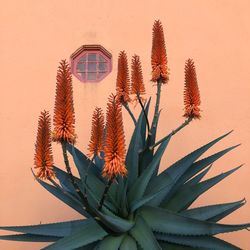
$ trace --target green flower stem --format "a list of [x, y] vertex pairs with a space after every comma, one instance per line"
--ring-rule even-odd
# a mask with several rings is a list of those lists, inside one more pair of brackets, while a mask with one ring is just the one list
[[84, 194], [83, 194], [86, 200], [87, 198], [87, 192], [86, 188], [88, 175], [89, 169], [94, 160], [94, 159], [96, 155], [94, 153], [94, 155], [88, 165], [87, 169], [85, 173], [84, 182], [85, 186], [84, 184]]
[[61, 143], [63, 154], [65, 164], [67, 173], [68, 173], [72, 184], [75, 189], [75, 190], [81, 199], [83, 203], [86, 203], [86, 199], [80, 190], [76, 182], [75, 181], [75, 180], [71, 171], [71, 169], [69, 163], [66, 147], [66, 143], [67, 142], [63, 141]]
[[103, 193], [102, 197], [99, 204], [98, 209], [100, 211], [106, 198], [110, 187], [114, 179], [114, 177], [110, 179], [106, 185], [106, 186]]
[[135, 125], [136, 125], [136, 120], [133, 114], [128, 105], [128, 103], [127, 103], [123, 104], [123, 105], [128, 112], [132, 119]]
[[193, 119], [194, 118], [190, 117], [184, 121], [179, 127], [174, 130], [169, 134], [160, 140], [150, 147], [150, 151], [151, 150], [160, 144], [168, 138], [174, 135], [190, 123]]
[[157, 81], [157, 85], [156, 102], [154, 114], [152, 125], [151, 129], [150, 134], [155, 134], [156, 129], [157, 125], [157, 121], [159, 114], [160, 99], [161, 93], [161, 88], [162, 84], [161, 80], [159, 80]]
[[150, 127], [148, 119], [148, 117], [144, 108], [144, 106], [142, 102], [139, 94], [137, 94], [137, 97], [139, 102], [144, 114], [146, 121], [148, 130], [148, 134], [150, 131]]

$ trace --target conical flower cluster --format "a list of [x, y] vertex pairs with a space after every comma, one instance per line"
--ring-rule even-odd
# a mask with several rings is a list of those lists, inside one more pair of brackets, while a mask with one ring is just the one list
[[134, 94], [139, 97], [142, 95], [145, 95], [145, 87], [143, 81], [142, 67], [141, 66], [140, 58], [138, 55], [134, 55], [132, 58], [131, 71], [131, 94]]
[[102, 158], [101, 157], [100, 153], [103, 151], [104, 137], [104, 116], [103, 112], [101, 108], [96, 107], [93, 114], [92, 119], [92, 126], [90, 142], [88, 148], [89, 153], [88, 155], [90, 158], [94, 156], [94, 155], [98, 155], [99, 158]]
[[127, 56], [125, 52], [126, 51], [121, 51], [118, 58], [118, 68], [116, 84], [116, 89], [118, 101], [122, 104], [126, 104], [131, 101], [130, 100], [129, 93], [130, 95], [130, 86], [129, 73]]
[[191, 118], [198, 118], [198, 120], [201, 116], [200, 113], [200, 109], [199, 107], [201, 103], [200, 99], [200, 95], [198, 86], [196, 72], [194, 63], [192, 59], [188, 59], [186, 62], [185, 67], [185, 77], [184, 96], [184, 100], [185, 110], [184, 117]]
[[165, 43], [163, 28], [161, 22], [158, 20], [154, 22], [153, 28], [152, 49], [151, 55], [152, 75], [152, 81], [154, 82], [161, 81], [161, 83], [167, 83], [169, 79], [169, 70], [167, 64], [167, 57]]
[[43, 111], [40, 116], [39, 118], [38, 125], [37, 138], [35, 146], [35, 152], [34, 163], [35, 167], [37, 170], [36, 176], [41, 179], [47, 179], [51, 178], [55, 176], [53, 169], [53, 160], [51, 142], [51, 123], [49, 114], [47, 111]]
[[111, 94], [109, 98], [109, 101], [107, 105], [106, 124], [106, 134], [104, 151], [105, 153], [105, 163], [102, 174], [105, 178], [112, 179], [118, 175], [124, 176], [127, 174], [127, 170], [125, 166], [125, 140], [123, 124], [121, 104], [118, 102], [117, 97]]
[[54, 112], [54, 121], [53, 119], [54, 124], [53, 141], [61, 142], [65, 141], [70, 143], [74, 143], [76, 138], [74, 126], [75, 120], [73, 101], [72, 77], [70, 68], [66, 60], [62, 60], [58, 69], [57, 73], [56, 92]]

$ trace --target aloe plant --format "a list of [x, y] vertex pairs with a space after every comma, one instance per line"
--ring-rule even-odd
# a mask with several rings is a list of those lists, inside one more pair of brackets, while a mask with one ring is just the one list
[[[71, 126], [70, 137], [63, 133], [63, 139], [59, 139], [61, 134], [57, 131], [54, 137], [62, 146], [66, 167], [66, 171], [53, 165], [48, 172], [41, 168], [39, 174], [34, 174], [39, 184], [60, 200], [80, 214], [81, 219], [65, 222], [24, 226], [1, 226], [0, 229], [17, 232], [20, 234], [0, 236], [4, 240], [38, 242], [51, 242], [48, 246], [42, 249], [54, 250], [71, 249], [88, 250], [92, 249], [109, 250], [120, 250], [203, 249], [241, 249], [216, 237], [216, 235], [250, 228], [250, 223], [231, 225], [218, 223], [223, 219], [245, 204], [245, 200], [192, 208], [190, 206], [204, 193], [239, 169], [240, 166], [211, 178], [202, 180], [211, 168], [214, 162], [238, 146], [232, 146], [204, 158], [202, 156], [213, 146], [231, 133], [231, 131], [207, 143], [179, 160], [159, 173], [162, 156], [174, 135], [196, 118], [200, 118], [200, 104], [195, 69], [192, 61], [188, 60], [186, 64], [185, 75], [186, 88], [184, 101], [186, 106], [185, 115], [188, 119], [176, 129], [159, 141], [155, 141], [159, 117], [159, 111], [161, 87], [168, 81], [168, 69], [165, 65], [166, 61], [165, 48], [161, 24], [157, 20], [154, 27], [154, 35], [158, 35], [158, 40], [153, 37], [153, 44], [158, 42], [162, 48], [152, 57], [153, 63], [153, 73], [152, 80], [156, 82], [157, 88], [157, 97], [151, 126], [148, 115], [151, 99], [144, 104], [141, 96], [145, 91], [144, 87], [132, 88], [142, 110], [137, 119], [132, 116], [135, 127], [124, 160], [126, 169], [112, 169], [108, 153], [108, 144], [123, 152], [123, 127], [121, 115], [121, 103], [131, 113], [127, 101], [119, 102], [122, 98], [121, 93], [110, 97], [110, 105], [107, 112], [107, 123], [117, 122], [116, 126], [108, 124], [103, 128], [103, 115], [100, 109], [97, 109], [94, 121], [95, 128], [91, 140], [90, 154], [86, 155], [75, 146], [74, 126]], [[50, 122], [45, 127], [43, 122], [48, 120], [48, 113], [44, 112], [39, 124], [40, 132], [45, 133], [50, 130]], [[73, 176], [68, 159], [68, 154], [72, 157], [74, 164], [80, 176]], [[47, 162], [52, 162], [50, 147], [51, 140], [42, 134], [47, 147], [45, 151], [50, 153]], [[133, 70], [140, 76], [132, 77], [132, 81], [142, 80], [140, 63]], [[110, 142], [112, 131], [117, 135], [116, 142]], [[97, 136], [95, 130], [105, 134], [104, 145], [102, 147], [103, 136]], [[133, 65], [140, 60], [135, 55]], [[72, 105], [69, 112], [66, 108], [63, 113], [72, 112]], [[161, 61], [160, 68], [154, 60]], [[97, 128], [97, 123], [101, 124], [102, 128]], [[57, 117], [54, 124], [61, 120]], [[118, 83], [117, 92], [121, 89]], [[61, 94], [67, 96], [67, 91]], [[61, 68], [61, 72], [68, 72]], [[122, 74], [118, 74], [121, 81]], [[74, 117], [70, 115], [72, 122]], [[103, 170], [109, 166], [110, 169]]]

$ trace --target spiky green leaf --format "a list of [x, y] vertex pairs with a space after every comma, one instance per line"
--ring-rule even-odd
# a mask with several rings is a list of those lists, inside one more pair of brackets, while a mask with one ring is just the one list
[[60, 239], [61, 239], [61, 237], [51, 236], [40, 235], [30, 234], [15, 234], [13, 235], [4, 235], [0, 236], [0, 240], [18, 241], [29, 242], [54, 242]]
[[[152, 135], [152, 131], [151, 131], [147, 138], [144, 148], [144, 149], [139, 155], [139, 167], [140, 171], [139, 176], [144, 171], [151, 162], [153, 158], [154, 154], [154, 149], [150, 149], [150, 145], [151, 147], [155, 142], [155, 136], [154, 131]], [[159, 165], [158, 165], [155, 170], [152, 177], [156, 176], [158, 172], [159, 168]], [[159, 111], [156, 122], [156, 128], [158, 125], [158, 123], [161, 111]]]
[[162, 188], [164, 189], [158, 191], [158, 192], [147, 195], [146, 195], [142, 198], [138, 200], [136, 200], [131, 203], [131, 207], [130, 211], [131, 213], [135, 211], [145, 204], [149, 202], [153, 199], [160, 195], [164, 192], [165, 192], [166, 187]]
[[233, 146], [220, 151], [212, 155], [195, 162], [191, 165], [183, 175], [178, 181], [177, 185], [180, 185], [184, 183], [208, 166], [210, 165], [223, 156], [227, 153], [236, 148], [240, 145], [239, 144], [234, 146]]
[[103, 239], [107, 234], [107, 232], [102, 229], [97, 223], [92, 223], [86, 227], [80, 227], [71, 234], [44, 248], [42, 249], [51, 250], [62, 250], [62, 249], [66, 250], [70, 250], [84, 246], [85, 246], [93, 242]]
[[153, 233], [150, 228], [141, 216], [137, 216], [135, 225], [130, 231], [130, 233], [132, 236], [138, 243], [143, 249], [157, 250], [161, 250], [161, 248], [158, 243]]
[[[82, 187], [82, 190], [86, 189], [86, 192], [88, 203], [89, 204], [91, 208], [95, 208], [96, 209], [99, 205], [101, 199], [101, 195], [98, 195], [100, 194], [93, 192], [96, 190], [92, 190], [93, 186], [89, 187], [90, 186], [83, 182], [81, 183]], [[111, 212], [116, 213], [117, 211], [116, 207], [107, 199], [106, 199], [103, 204], [104, 205], [103, 208], [105, 207], [111, 211]]]
[[127, 185], [128, 183], [122, 178], [124, 177], [118, 176], [117, 179], [117, 185], [116, 200], [119, 205], [118, 204], [118, 209], [123, 217], [127, 217], [128, 215], [128, 210], [127, 193]]
[[[60, 184], [65, 191], [71, 193], [73, 195], [77, 198], [78, 198], [78, 196], [76, 192], [69, 176], [68, 173], [59, 168], [55, 166], [53, 166], [54, 171], [57, 179], [59, 180]], [[81, 183], [81, 180], [78, 178], [74, 176], [73, 177], [75, 181], [78, 185]]]
[[99, 241], [95, 241], [95, 242], [89, 244], [78, 248], [73, 249], [76, 250], [91, 250], [96, 249], [95, 246], [96, 248], [99, 243]]
[[240, 166], [231, 170], [204, 181], [194, 185], [187, 185], [189, 186], [184, 185], [169, 201], [165, 201], [161, 206], [169, 210], [174, 211], [181, 211], [188, 208], [199, 196], [224, 179], [239, 169], [242, 166]]
[[209, 167], [205, 169], [205, 170], [198, 174], [183, 185], [183, 187], [186, 186], [184, 187], [191, 186], [197, 184], [204, 178], [211, 168], [212, 166]]
[[108, 227], [111, 230], [117, 233], [122, 233], [126, 232], [134, 226], [134, 222], [133, 221], [129, 221], [117, 216], [113, 214], [112, 215], [110, 214], [108, 215], [101, 212], [97, 210], [95, 210], [95, 212], [98, 216], [104, 225]]
[[174, 185], [164, 198], [162, 203], [163, 203], [170, 199], [176, 192], [180, 187], [182, 185], [192, 178], [194, 176], [205, 168], [213, 163], [224, 155], [232, 150], [237, 147], [239, 146], [237, 144], [236, 146], [230, 147], [214, 154], [210, 156], [197, 161], [192, 164], [185, 172], [174, 184]]
[[205, 221], [201, 221], [196, 219], [186, 217], [177, 213], [171, 212], [165, 209], [153, 207], [142, 207], [140, 211], [141, 216], [144, 218], [147, 223], [152, 229], [153, 231], [158, 232], [170, 234], [183, 235], [190, 236], [213, 235], [221, 233], [231, 232], [241, 230], [250, 227], [250, 223], [246, 224], [228, 225], [213, 223]]
[[161, 241], [159, 241], [160, 247], [161, 245], [162, 250], [209, 250], [206, 248], [195, 248], [182, 245], [172, 244], [174, 243], [169, 243]]
[[[70, 207], [86, 217], [90, 217], [88, 213], [84, 210], [83, 206], [79, 200], [69, 193], [68, 193], [60, 188], [49, 184], [37, 178], [36, 179], [39, 184], [56, 197], [60, 200], [62, 201]], [[35, 177], [34, 173], [33, 174]]]
[[227, 213], [227, 215], [231, 213], [241, 207], [246, 203], [245, 200], [246, 199], [244, 199], [239, 201], [228, 203], [220, 204], [205, 206], [182, 211], [180, 214], [184, 216], [200, 220], [206, 220], [213, 221], [213, 219], [223, 214]]
[[180, 178], [185, 172], [192, 163], [196, 160], [210, 148], [215, 144], [224, 138], [232, 132], [231, 130], [230, 132], [229, 132], [210, 142], [194, 151], [175, 163], [171, 166], [162, 172], [160, 175], [164, 175], [166, 173], [172, 177], [173, 179]]
[[97, 247], [96, 249], [99, 250], [117, 250], [121, 249], [119, 248], [124, 237], [124, 235], [120, 236], [115, 236], [117, 237], [112, 236], [108, 236], [103, 239]]
[[102, 151], [100, 154], [101, 158], [98, 158], [100, 157], [96, 155], [94, 159], [95, 163], [96, 168], [97, 166], [98, 172], [97, 172], [98, 174], [96, 175], [100, 177], [104, 164], [104, 154]]
[[165, 241], [181, 245], [197, 248], [215, 249], [218, 250], [237, 250], [241, 249], [229, 243], [211, 236], [177, 236], [175, 235], [159, 234], [160, 233], [156, 234], [156, 238], [159, 240]]
[[[128, 170], [127, 182], [127, 186], [129, 189], [138, 176], [139, 153], [143, 148], [144, 142], [142, 137], [142, 133], [144, 133], [142, 130], [143, 120], [145, 119], [143, 111], [141, 111], [140, 115], [137, 122], [131, 139], [126, 157], [126, 163], [125, 163]], [[149, 104], [148, 102], [147, 107]]]
[[148, 204], [156, 206], [160, 204], [178, 181], [190, 167], [195, 160], [196, 160], [211, 147], [216, 143], [218, 142], [231, 133], [232, 132], [229, 132], [210, 142], [189, 154], [178, 161], [165, 170], [159, 175], [154, 178], [151, 182], [147, 189], [146, 193], [148, 194], [156, 192], [163, 188], [164, 186], [168, 186], [169, 187], [166, 191], [166, 193], [161, 195], [154, 199]]
[[[75, 164], [77, 168], [81, 178], [82, 184], [85, 180], [86, 168], [87, 170], [89, 165], [90, 166], [87, 178], [87, 184], [95, 194], [99, 197], [101, 197], [104, 189], [105, 189], [105, 185], [104, 181], [101, 176], [100, 179], [96, 174], [93, 169], [96, 169], [96, 166], [88, 159], [87, 159], [85, 155], [72, 145], [68, 144], [67, 146], [67, 150], [71, 153]], [[115, 204], [115, 193], [112, 192], [111, 188], [109, 194], [108, 198], [112, 199], [112, 200]]]
[[[78, 170], [79, 174], [81, 177], [81, 179], [83, 179], [82, 177], [84, 177], [87, 170], [88, 169], [90, 173], [101, 179], [101, 170], [83, 153], [73, 145], [68, 143], [67, 143], [66, 147], [68, 152], [72, 155], [73, 158]], [[79, 163], [76, 164], [76, 161], [77, 162]]]
[[62, 237], [71, 235], [72, 233], [80, 227], [83, 228], [94, 227], [92, 226], [96, 224], [95, 220], [90, 218], [91, 219], [80, 220], [76, 220], [65, 222], [56, 223], [42, 224], [26, 226], [1, 226], [0, 229], [2, 230], [18, 232], [23, 233], [41, 235], [45, 236], [49, 236]]
[[136, 180], [128, 194], [128, 199], [130, 204], [136, 200], [140, 200], [142, 198], [145, 191], [153, 173], [160, 162], [163, 154], [169, 142], [170, 138], [169, 139], [165, 141], [160, 145], [155, 154], [153, 159], [149, 165], [144, 171], [140, 177]]
[[136, 242], [131, 236], [127, 235], [126, 234], [120, 246], [120, 250], [137, 250], [137, 246]]

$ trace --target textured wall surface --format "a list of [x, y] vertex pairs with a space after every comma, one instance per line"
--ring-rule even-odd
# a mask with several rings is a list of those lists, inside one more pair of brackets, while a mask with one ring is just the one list
[[[1, 74], [0, 105], [0, 225], [16, 225], [53, 222], [79, 218], [77, 214], [42, 189], [32, 176], [30, 169], [33, 165], [33, 158], [38, 116], [41, 110], [48, 109], [52, 114], [54, 103], [55, 79], [58, 62], [64, 58], [68, 59], [71, 53], [84, 44], [101, 44], [112, 53], [114, 66], [111, 74], [101, 82], [96, 84], [82, 84], [75, 77], [73, 82], [76, 117], [76, 131], [78, 135], [78, 147], [86, 152], [86, 148], [89, 138], [92, 111], [96, 105], [105, 108], [108, 95], [114, 91], [117, 65], [117, 56], [120, 50], [126, 50], [130, 59], [135, 52], [141, 56], [145, 81], [148, 95], [154, 97], [155, 89], [150, 81], [151, 28], [155, 19], [160, 19], [164, 25], [168, 56], [171, 72], [169, 85], [163, 87], [161, 107], [162, 111], [158, 136], [160, 138], [183, 122], [183, 70], [185, 60], [190, 57], [195, 60], [202, 101], [203, 119], [194, 122], [182, 132], [174, 137], [161, 166], [162, 169], [199, 146], [229, 130], [234, 129], [234, 133], [217, 145], [210, 153], [238, 143], [243, 144], [214, 165], [209, 176], [225, 171], [245, 162], [243, 168], [201, 198], [196, 205], [225, 202], [246, 198], [250, 201], [250, 160], [249, 156], [250, 142], [250, 75], [249, 71], [250, 51], [249, 47], [250, 41], [250, 2], [246, 0], [212, 0], [208, 1], [194, 0], [161, 1], [157, 0], [132, 1], [102, 0], [81, 0], [7, 1], [2, 1], [0, 11], [0, 70]], [[244, 249], [250, 249], [249, 232], [244, 231], [233, 234], [221, 236]], [[0, 250], [28, 250], [40, 249], [44, 244], [31, 244], [0, 241]], [[250, 221], [249, 203], [223, 222], [232, 223]], [[56, 166], [63, 166], [59, 145], [53, 145]], [[126, 140], [129, 140], [133, 126], [128, 116], [124, 113], [125, 120]]]

